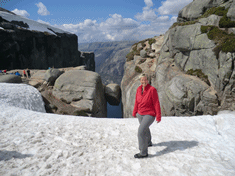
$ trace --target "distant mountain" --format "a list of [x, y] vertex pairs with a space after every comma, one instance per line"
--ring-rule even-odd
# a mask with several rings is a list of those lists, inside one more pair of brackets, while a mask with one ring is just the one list
[[95, 54], [95, 64], [96, 66], [95, 71], [99, 73], [101, 75], [103, 84], [116, 83], [120, 85], [124, 72], [124, 65], [126, 61], [126, 56], [129, 52], [131, 48], [132, 45], [139, 41], [116, 41], [114, 42], [104, 42], [84, 43], [80, 43], [78, 47], [80, 51], [85, 52], [94, 52]]

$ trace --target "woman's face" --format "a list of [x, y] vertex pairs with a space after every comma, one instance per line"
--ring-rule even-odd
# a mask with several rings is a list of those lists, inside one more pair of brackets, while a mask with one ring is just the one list
[[141, 83], [141, 85], [143, 85], [144, 88], [148, 83], [148, 81], [146, 77], [141, 77], [140, 81]]

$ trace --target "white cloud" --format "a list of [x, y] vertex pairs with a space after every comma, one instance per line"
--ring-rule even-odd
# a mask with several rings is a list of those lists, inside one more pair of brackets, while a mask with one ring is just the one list
[[103, 30], [124, 30], [129, 29], [129, 30], [137, 27], [138, 25], [138, 23], [134, 20], [130, 18], [124, 18], [120, 15], [118, 14], [117, 14], [110, 15], [110, 19], [109, 17], [105, 22], [101, 22], [100, 24], [100, 28]]
[[149, 10], [153, 5], [153, 4], [152, 0], [144, 0], [144, 1], [146, 5], [147, 6], [142, 9], [146, 10]]
[[26, 10], [22, 10], [14, 9], [12, 12], [16, 14], [21, 16], [26, 17], [28, 18], [30, 15]]
[[156, 19], [157, 17], [157, 15], [156, 15], [154, 10], [150, 9], [151, 10], [144, 10], [143, 13], [137, 13], [137, 15], [135, 15], [135, 18], [141, 21], [152, 21]]
[[46, 22], [42, 20], [38, 19], [37, 22], [44, 24], [50, 25], [50, 23], [48, 22]]
[[156, 10], [157, 9], [152, 9], [150, 8], [154, 5], [152, 1], [153, 0], [144, 0], [144, 1], [146, 5], [147, 6], [143, 8], [143, 12], [141, 13], [137, 13], [135, 16], [136, 19], [142, 21], [152, 21], [156, 19], [157, 17], [156, 12], [155, 14]]
[[165, 0], [167, 1], [162, 1], [162, 6], [159, 7], [157, 11], [160, 15], [178, 15], [178, 12], [182, 9], [187, 5], [193, 1], [194, 0]]
[[169, 16], [159, 16], [157, 19], [157, 21], [168, 21], [169, 20]]
[[171, 19], [172, 23], [176, 22], [177, 20], [177, 16], [173, 16]]
[[37, 12], [38, 12], [38, 14], [43, 16], [50, 15], [50, 13], [47, 9], [45, 5], [41, 2], [37, 3], [39, 4], [36, 4], [38, 8], [39, 8]]
[[138, 22], [130, 18], [123, 18], [121, 15], [117, 14], [112, 14], [107, 20], [98, 24], [96, 20], [87, 19], [80, 23], [76, 24], [64, 24], [61, 26], [55, 26], [62, 29], [73, 33], [77, 35], [78, 35], [79, 43], [85, 42], [106, 41], [127, 40], [127, 39], [132, 40], [137, 39], [134, 37], [136, 32], [138, 34], [137, 30], [139, 26]]
[[[153, 5], [152, 0], [144, 0], [145, 4], [145, 7], [143, 7], [143, 12], [136, 14], [135, 19], [122, 17], [122, 15], [118, 14], [114, 14], [110, 15], [108, 19], [100, 23], [95, 20], [87, 19], [77, 24], [64, 24], [60, 26], [55, 26], [69, 32], [76, 34], [78, 38], [79, 43], [89, 42], [106, 41], [132, 40], [141, 40], [162, 34], [164, 34], [169, 28], [177, 20], [177, 16], [173, 14], [179, 14], [172, 10], [166, 13], [166, 14], [158, 12], [158, 15], [156, 9], [152, 9]], [[193, 0], [188, 1], [184, 0], [184, 3], [179, 3], [181, 1], [173, 0], [167, 0], [163, 2], [162, 1], [162, 6], [158, 10], [168, 9], [166, 8], [171, 6], [169, 6], [169, 2], [172, 2], [180, 11], [183, 7], [182, 4], [186, 5]], [[181, 6], [178, 6], [174, 3], [178, 2]]]

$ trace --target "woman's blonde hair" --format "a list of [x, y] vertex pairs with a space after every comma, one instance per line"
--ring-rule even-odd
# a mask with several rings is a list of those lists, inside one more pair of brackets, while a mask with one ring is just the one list
[[150, 85], [151, 83], [151, 79], [149, 75], [145, 73], [144, 73], [140, 75], [139, 78], [140, 80], [142, 77], [146, 77]]
[[142, 74], [138, 77], [141, 79], [142, 77], [146, 77], [148, 80], [148, 78], [147, 74]]

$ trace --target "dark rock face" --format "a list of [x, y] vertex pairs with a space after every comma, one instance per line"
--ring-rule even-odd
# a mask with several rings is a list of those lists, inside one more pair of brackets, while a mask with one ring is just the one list
[[104, 89], [105, 93], [105, 97], [107, 101], [110, 105], [117, 106], [119, 105], [121, 98], [120, 100], [121, 96], [121, 90], [119, 85], [117, 84], [109, 84], [105, 86]]
[[17, 76], [12, 74], [8, 74], [6, 75], [0, 75], [0, 82], [5, 83], [22, 83], [22, 80], [20, 76]]
[[45, 74], [44, 79], [49, 85], [54, 85], [55, 80], [62, 74], [64, 73], [58, 69], [52, 69], [54, 68], [47, 70]]
[[51, 66], [58, 68], [63, 67], [76, 66], [80, 65], [81, 60], [79, 56], [80, 53], [77, 49], [77, 35], [67, 35], [69, 34], [59, 36], [51, 35], [46, 35], [42, 32], [30, 31], [22, 29], [16, 30], [0, 30], [0, 36], [1, 40], [0, 49], [0, 64], [1, 69], [7, 68], [8, 69], [13, 69], [17, 68], [21, 69], [25, 68], [38, 69], [45, 69]]
[[81, 58], [82, 62], [81, 60], [81, 65], [84, 65], [85, 66], [87, 70], [95, 71], [95, 59], [94, 61], [95, 56], [93, 52], [81, 52]]
[[[94, 54], [89, 53], [89, 54], [84, 53], [82, 57], [81, 54], [78, 50], [77, 36], [53, 27], [48, 25], [43, 24], [27, 19], [21, 17], [0, 9], [0, 69], [6, 69], [10, 70], [15, 69], [23, 69], [27, 68], [34, 69], [46, 69], [49, 67], [61, 68], [64, 67], [71, 67], [83, 65], [83, 63], [87, 63], [87, 68], [94, 71], [95, 66], [94, 61]], [[86, 60], [86, 56], [88, 56], [88, 60]]]

